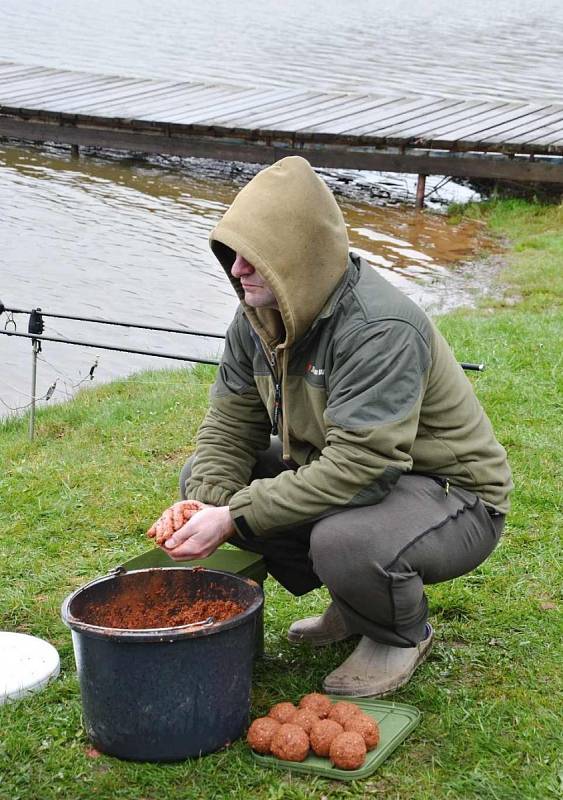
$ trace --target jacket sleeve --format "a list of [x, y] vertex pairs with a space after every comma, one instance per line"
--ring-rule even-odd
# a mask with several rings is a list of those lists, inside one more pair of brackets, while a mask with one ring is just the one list
[[400, 320], [387, 320], [365, 324], [335, 345], [327, 383], [328, 398], [324, 418], [326, 429], [326, 444], [317, 460], [294, 471], [286, 471], [273, 478], [256, 481], [234, 494], [230, 501], [231, 514], [238, 531], [244, 535], [266, 536], [288, 527], [316, 519], [346, 508], [379, 503], [392, 488], [401, 474], [412, 467], [411, 449], [416, 436], [421, 405], [430, 366], [430, 345], [416, 328]]
[[225, 346], [217, 377], [210, 394], [210, 406], [197, 434], [196, 451], [192, 466], [191, 476], [186, 483], [186, 497], [214, 505], [226, 505], [233, 494], [248, 484], [252, 470], [256, 462], [256, 451], [269, 447], [271, 423], [266, 409], [259, 395], [254, 381], [252, 357], [255, 346], [249, 332], [248, 324], [239, 310], [227, 332]]

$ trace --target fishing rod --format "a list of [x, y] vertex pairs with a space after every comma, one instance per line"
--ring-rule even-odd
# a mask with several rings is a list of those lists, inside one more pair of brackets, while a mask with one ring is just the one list
[[[10, 315], [0, 334], [12, 337], [32, 339], [32, 382], [29, 436], [33, 439], [35, 422], [37, 359], [43, 341], [73, 345], [148, 356], [206, 364], [217, 366], [221, 363], [216, 359], [198, 357], [175, 353], [153, 351], [85, 340], [48, 336], [44, 335], [44, 317], [55, 318], [133, 328], [201, 336], [210, 338], [225, 339], [225, 335], [221, 334], [178, 328], [167, 328], [163, 326], [153, 326], [142, 323], [135, 323], [45, 312], [40, 308], [28, 310], [6, 307], [0, 300], [0, 317], [5, 311]], [[29, 314], [28, 333], [17, 332], [13, 314]], [[466, 370], [483, 372], [485, 365], [468, 362], [461, 362], [461, 367]], [[11, 323], [14, 329], [8, 331], [7, 327]], [[93, 367], [89, 376], [92, 377]]]
[[28, 310], [16, 308], [8, 308], [0, 300], [0, 316], [4, 311], [13, 314], [27, 314], [31, 316], [34, 312], [39, 312], [42, 317], [46, 317], [102, 324], [113, 326], [126, 327], [165, 332], [206, 337], [211, 338], [225, 339], [225, 334], [190, 329], [178, 327], [168, 327], [156, 325], [150, 325], [143, 323], [137, 323], [91, 317], [87, 317], [51, 312], [46, 312], [40, 309], [34, 309]]
[[460, 362], [460, 366], [465, 370], [470, 371], [476, 371], [483, 372], [486, 368], [486, 364], [482, 363]]
[[[198, 336], [210, 338], [225, 339], [225, 334], [180, 328], [172, 328], [141, 323], [135, 323], [97, 318], [68, 315], [51, 312], [45, 312], [40, 309], [26, 310], [6, 307], [0, 300], [0, 315], [5, 311], [12, 314], [17, 313], [30, 315], [30, 327], [32, 323], [32, 316], [37, 314], [43, 317], [48, 317], [126, 327]], [[98, 347], [102, 349], [115, 350], [137, 354], [158, 356], [201, 363], [218, 364], [218, 360], [208, 360], [185, 356], [155, 353], [151, 351], [135, 350], [100, 344], [70, 340], [43, 337], [45, 340], [73, 344], [82, 344], [88, 347]], [[469, 362], [460, 362], [460, 366], [467, 371], [476, 371], [483, 372], [486, 364]], [[42, 333], [43, 328], [37, 333]], [[1, 334], [7, 331], [0, 331]], [[24, 337], [24, 334], [17, 334]]]
[[40, 335], [33, 333], [22, 333], [14, 331], [0, 330], [1, 335], [13, 336], [31, 339], [38, 342], [47, 341], [109, 350], [179, 360], [215, 365], [219, 365], [219, 361], [215, 359], [209, 359], [173, 353], [163, 352], [158, 352], [94, 342], [83, 340], [78, 340]]

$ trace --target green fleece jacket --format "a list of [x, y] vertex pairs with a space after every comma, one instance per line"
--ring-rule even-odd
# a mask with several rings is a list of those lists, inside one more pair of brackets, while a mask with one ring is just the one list
[[[506, 514], [512, 482], [505, 451], [497, 442], [490, 423], [448, 345], [425, 313], [357, 256], [349, 254], [345, 223], [333, 196], [305, 159], [290, 156], [259, 173], [240, 193], [210, 236], [211, 247], [232, 281], [241, 303], [227, 334], [225, 348], [207, 415], [199, 429], [191, 476], [186, 485], [187, 497], [215, 505], [229, 505], [237, 531], [243, 536], [268, 536], [336, 510], [378, 503], [390, 492], [401, 474], [409, 471], [436, 476], [479, 495], [488, 506]], [[244, 256], [273, 289], [280, 309], [253, 309], [245, 304], [242, 286], [229, 273], [237, 252]], [[281, 435], [285, 457], [296, 466], [274, 478], [249, 481], [258, 451], [268, 448], [272, 431]]]

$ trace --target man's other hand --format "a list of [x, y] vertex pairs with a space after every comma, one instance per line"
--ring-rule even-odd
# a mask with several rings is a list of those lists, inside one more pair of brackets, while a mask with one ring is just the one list
[[155, 539], [155, 543], [160, 546], [178, 530], [183, 527], [188, 520], [197, 512], [206, 507], [206, 505], [198, 501], [192, 500], [187, 501], [180, 501], [164, 511], [160, 518], [151, 526], [147, 532], [147, 537]]
[[164, 543], [164, 549], [173, 560], [189, 560], [205, 558], [210, 555], [235, 532], [235, 529], [228, 506], [214, 507], [208, 506], [199, 511]]

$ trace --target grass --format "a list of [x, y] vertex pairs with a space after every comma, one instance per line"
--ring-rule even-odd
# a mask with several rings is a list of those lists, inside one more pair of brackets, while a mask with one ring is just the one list
[[[262, 798], [266, 800], [381, 797], [387, 800], [539, 800], [559, 796], [558, 755], [561, 751], [560, 694], [560, 596], [561, 384], [563, 209], [513, 201], [452, 209], [452, 220], [463, 214], [477, 217], [511, 244], [500, 279], [506, 288], [501, 299], [475, 310], [462, 310], [440, 318], [439, 324], [460, 359], [487, 362], [487, 371], [472, 379], [498, 435], [507, 448], [514, 476], [513, 510], [500, 546], [486, 563], [469, 575], [428, 589], [432, 617], [438, 641], [429, 659], [393, 699], [417, 706], [424, 714], [419, 726], [370, 779], [349, 784], [261, 769], [254, 763], [243, 740], [202, 759], [167, 765], [130, 763], [92, 753], [81, 725], [81, 708], [70, 635], [59, 619], [59, 605], [70, 591], [147, 548], [145, 528], [177, 494], [177, 474], [192, 446], [214, 374], [212, 369], [147, 373], [79, 394], [73, 402], [39, 411], [35, 442], [27, 442], [26, 420], [9, 420], [0, 427], [1, 629], [27, 632], [49, 639], [61, 653], [62, 675], [41, 694], [0, 707], [0, 799], [7, 800], [118, 798], [141, 800], [201, 798]], [[349, 642], [321, 650], [292, 648], [285, 640], [285, 628], [297, 617], [321, 611], [326, 601], [325, 589], [294, 599], [269, 579], [266, 583], [266, 657], [256, 665], [253, 687], [253, 715], [263, 712], [269, 704], [319, 689], [323, 675], [338, 665], [353, 647]]]

